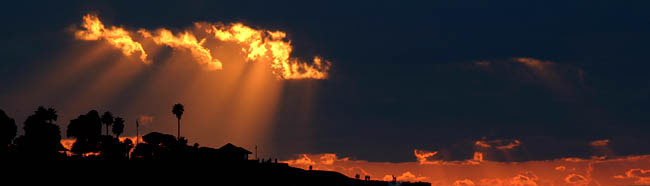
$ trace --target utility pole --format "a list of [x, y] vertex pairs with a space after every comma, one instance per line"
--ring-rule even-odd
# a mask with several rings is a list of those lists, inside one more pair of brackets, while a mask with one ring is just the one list
[[136, 119], [136, 141], [135, 146], [136, 144], [136, 147], [139, 142], [139, 130], [138, 132], [139, 128], [139, 119]]
[[258, 160], [258, 156], [257, 145], [255, 145], [255, 159]]

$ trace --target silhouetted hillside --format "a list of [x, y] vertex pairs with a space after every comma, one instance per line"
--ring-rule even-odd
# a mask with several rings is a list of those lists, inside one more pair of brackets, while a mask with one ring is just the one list
[[[186, 185], [256, 185], [345, 186], [362, 185], [366, 186], [395, 184], [421, 186], [430, 186], [430, 183], [394, 183], [382, 181], [353, 179], [337, 172], [314, 170], [305, 170], [289, 166], [285, 163], [278, 163], [277, 159], [259, 160], [249, 159], [250, 151], [229, 143], [219, 148], [201, 147], [196, 143], [190, 146], [185, 138], [156, 132], [152, 132], [141, 137], [142, 141], [138, 140], [134, 142], [127, 138], [121, 141], [118, 137], [123, 131], [125, 120], [119, 117], [114, 117], [112, 113], [106, 111], [101, 117], [98, 111], [92, 110], [71, 120], [66, 130], [67, 136], [73, 138], [74, 142], [68, 150], [61, 145], [61, 130], [56, 122], [58, 117], [55, 109], [40, 107], [24, 123], [24, 134], [16, 138], [16, 128], [15, 121], [0, 109], [0, 126], [3, 130], [2, 137], [7, 144], [0, 157], [7, 169], [15, 170], [8, 173], [6, 177], [25, 176], [30, 180], [34, 178], [49, 180], [71, 180], [71, 183], [87, 183], [98, 180], [112, 181], [129, 180], [129, 184], [144, 184], [148, 185], [167, 184], [171, 181], [182, 182]], [[179, 128], [183, 110], [182, 105], [176, 103], [172, 112], [177, 116]], [[112, 126], [115, 136], [109, 134], [109, 126]], [[102, 135], [102, 126], [105, 126], [105, 135]]]

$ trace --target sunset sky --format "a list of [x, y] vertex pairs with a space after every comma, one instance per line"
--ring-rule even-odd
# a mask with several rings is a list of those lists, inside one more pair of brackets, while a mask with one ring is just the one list
[[74, 118], [91, 110], [110, 111], [126, 120], [124, 136], [135, 136], [135, 120], [142, 119], [140, 135], [155, 131], [176, 134], [176, 118], [171, 112], [172, 104], [181, 103], [186, 106], [182, 122], [182, 136], [203, 146], [218, 147], [229, 142], [253, 151], [257, 144], [260, 158], [278, 158], [294, 166], [338, 171], [350, 176], [366, 174], [380, 180], [389, 175], [401, 176], [401, 180], [430, 182], [437, 185], [577, 185], [650, 184], [650, 14], [647, 1], [436, 1], [164, 1], [23, 1], [4, 4], [0, 10], [3, 27], [0, 31], [0, 107], [22, 128], [23, 121], [40, 105], [56, 108], [59, 115], [57, 122], [63, 129]]

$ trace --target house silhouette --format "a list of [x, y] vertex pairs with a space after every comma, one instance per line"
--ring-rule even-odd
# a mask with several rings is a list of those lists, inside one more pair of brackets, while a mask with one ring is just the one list
[[200, 147], [198, 150], [198, 158], [209, 161], [217, 161], [233, 163], [234, 162], [245, 161], [249, 161], [249, 154], [253, 153], [241, 147], [238, 147], [228, 142], [227, 144], [218, 149], [207, 147]]
[[227, 144], [218, 149], [217, 150], [220, 157], [221, 158], [225, 160], [248, 160], [248, 155], [253, 153], [241, 147], [238, 147], [230, 143], [227, 143]]

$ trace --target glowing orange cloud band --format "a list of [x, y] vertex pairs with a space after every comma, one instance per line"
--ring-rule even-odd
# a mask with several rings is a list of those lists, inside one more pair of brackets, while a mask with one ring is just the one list
[[[215, 38], [221, 41], [225, 41], [236, 42], [245, 46], [242, 50], [247, 53], [247, 59], [254, 61], [264, 57], [268, 57], [272, 60], [271, 67], [276, 70], [273, 72], [285, 79], [299, 79], [308, 78], [323, 79], [327, 77], [327, 72], [330, 66], [329, 62], [323, 62], [318, 56], [313, 59], [312, 65], [295, 59], [291, 59], [290, 56], [292, 49], [290, 42], [284, 42], [282, 39], [286, 38], [286, 33], [278, 31], [273, 32], [271, 31], [255, 30], [240, 23], [236, 23], [228, 26], [218, 25], [213, 25], [207, 24], [211, 27], [205, 31], [213, 34]], [[201, 24], [197, 24], [197, 27], [201, 27]]]
[[327, 79], [331, 63], [318, 57], [314, 57], [310, 63], [291, 57], [292, 47], [290, 41], [284, 41], [286, 33], [279, 31], [258, 30], [239, 23], [227, 25], [220, 24], [200, 23], [194, 24], [199, 32], [204, 32], [212, 37], [198, 39], [193, 31], [187, 30], [181, 33], [174, 34], [168, 29], [163, 28], [153, 31], [141, 29], [136, 32], [131, 32], [123, 28], [114, 26], [107, 28], [97, 16], [89, 14], [83, 17], [82, 29], [75, 32], [76, 38], [82, 40], [102, 40], [121, 50], [124, 55], [129, 56], [135, 53], [140, 53], [140, 60], [146, 64], [150, 63], [145, 50], [140, 42], [133, 39], [131, 35], [139, 34], [145, 39], [152, 39], [155, 44], [167, 46], [179, 50], [189, 50], [196, 62], [205, 65], [208, 70], [223, 70], [223, 63], [212, 55], [211, 50], [203, 44], [209, 39], [224, 42], [230, 42], [243, 46], [242, 49], [248, 61], [262, 61], [269, 62], [274, 74], [281, 79]]
[[307, 169], [311, 166], [316, 170], [338, 171], [352, 178], [356, 175], [369, 176], [374, 180], [380, 180], [391, 181], [394, 175], [399, 182], [408, 181], [412, 182], [421, 181], [429, 182], [436, 186], [573, 186], [612, 185], [650, 185], [650, 155], [632, 156], [613, 158], [594, 157], [589, 159], [573, 158], [568, 158], [540, 161], [512, 162], [479, 161], [475, 159], [462, 161], [426, 160], [435, 156], [436, 152], [413, 150], [418, 162], [391, 163], [387, 162], [371, 162], [363, 160], [353, 160], [347, 157], [342, 158], [330, 153], [324, 154], [301, 154], [295, 159], [283, 161], [291, 166]]
[[202, 44], [205, 40], [198, 41], [194, 35], [189, 32], [185, 32], [176, 36], [169, 30], [165, 29], [159, 29], [156, 33], [156, 35], [153, 35], [149, 32], [143, 29], [137, 31], [145, 37], [153, 39], [156, 44], [162, 45], [166, 45], [173, 48], [182, 48], [189, 49], [191, 53], [197, 61], [201, 64], [206, 64], [209, 70], [219, 70], [223, 68], [221, 62], [217, 59], [212, 57], [210, 50], [202, 46]]
[[75, 32], [76, 38], [83, 40], [104, 40], [116, 48], [121, 49], [124, 55], [129, 56], [136, 52], [140, 52], [140, 58], [143, 62], [148, 64], [149, 62], [147, 59], [147, 54], [140, 43], [133, 40], [129, 32], [122, 28], [118, 27], [114, 27], [106, 28], [102, 22], [95, 16], [87, 15], [83, 17], [83, 21], [82, 27], [87, 30], [80, 30]]

